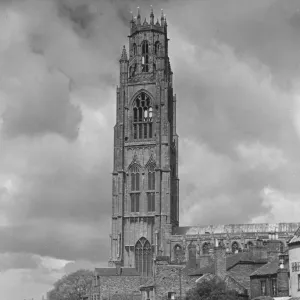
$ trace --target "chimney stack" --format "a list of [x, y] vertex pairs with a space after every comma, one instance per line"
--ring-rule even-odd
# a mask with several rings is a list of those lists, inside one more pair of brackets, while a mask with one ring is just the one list
[[215, 275], [216, 275], [223, 280], [226, 276], [226, 270], [227, 272], [226, 265], [226, 250], [224, 246], [219, 246], [219, 244], [217, 240], [215, 242], [216, 247], [215, 245], [214, 250], [214, 259]]

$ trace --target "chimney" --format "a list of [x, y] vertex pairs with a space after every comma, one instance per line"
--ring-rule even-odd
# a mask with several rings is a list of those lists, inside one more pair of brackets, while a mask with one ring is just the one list
[[263, 245], [263, 244], [262, 240], [257, 240], [257, 241], [256, 245], [252, 246], [250, 250], [251, 254], [251, 255], [253, 259], [266, 260], [268, 259], [268, 255], [267, 250]]
[[279, 267], [277, 274], [277, 287], [278, 293], [276, 294], [280, 297], [284, 297], [289, 296], [289, 285], [288, 270], [285, 268], [283, 268]]
[[[219, 245], [214, 247], [214, 260], [215, 274], [223, 280], [225, 278], [226, 274], [226, 251], [225, 247]], [[216, 245], [218, 244], [216, 241]]]

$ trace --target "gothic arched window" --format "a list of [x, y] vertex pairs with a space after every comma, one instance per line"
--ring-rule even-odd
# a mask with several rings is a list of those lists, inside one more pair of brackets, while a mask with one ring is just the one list
[[248, 241], [247, 244], [248, 248], [249, 248], [253, 247], [253, 243], [250, 241]]
[[160, 50], [160, 45], [159, 41], [156, 41], [154, 47], [154, 51], [155, 55], [158, 55]]
[[239, 247], [238, 243], [237, 242], [233, 242], [231, 247], [232, 249], [232, 253], [236, 253], [238, 251]]
[[208, 243], [204, 243], [202, 247], [202, 251], [203, 255], [205, 255], [209, 254], [209, 244]]
[[151, 212], [155, 211], [155, 166], [153, 163], [148, 166], [148, 174], [147, 172], [148, 180], [148, 190], [147, 195], [148, 207], [148, 211]]
[[176, 263], [181, 264], [179, 263], [183, 262], [184, 258], [184, 253], [181, 246], [177, 244], [176, 246], [175, 244], [174, 251], [174, 259]]
[[140, 177], [139, 168], [137, 165], [133, 165], [130, 169], [131, 183], [131, 190], [130, 194], [131, 202], [131, 212], [139, 212], [139, 206], [140, 188]]
[[189, 259], [189, 260], [193, 260], [196, 259], [196, 245], [195, 245], [191, 243], [188, 247]]
[[143, 41], [142, 44], [142, 72], [148, 72], [149, 70], [149, 46], [148, 41]]
[[151, 101], [149, 96], [142, 92], [135, 100], [133, 103], [133, 138], [136, 139], [143, 139], [152, 138], [153, 133], [152, 133], [153, 111], [151, 104]]
[[136, 243], [135, 248], [135, 266], [137, 271], [143, 276], [151, 276], [152, 274], [152, 259], [153, 255], [152, 248], [149, 242], [146, 238], [143, 237]]

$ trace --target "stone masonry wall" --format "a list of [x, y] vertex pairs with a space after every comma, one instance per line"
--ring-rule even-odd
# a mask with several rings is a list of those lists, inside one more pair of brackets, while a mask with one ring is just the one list
[[99, 286], [94, 287], [93, 290], [94, 293], [98, 292], [100, 295], [100, 299], [102, 300], [106, 299], [108, 300], [118, 295], [120, 296], [125, 295], [130, 295], [134, 293], [140, 293], [140, 292], [139, 288], [141, 284], [139, 276], [100, 276], [100, 279]]
[[181, 265], [156, 265], [156, 275], [155, 279], [156, 285], [156, 300], [167, 299], [168, 295], [168, 292], [176, 292], [175, 296], [179, 299], [180, 295], [180, 279], [181, 283], [182, 299], [187, 291], [192, 288], [196, 286], [195, 277], [189, 277], [182, 269], [185, 267]]

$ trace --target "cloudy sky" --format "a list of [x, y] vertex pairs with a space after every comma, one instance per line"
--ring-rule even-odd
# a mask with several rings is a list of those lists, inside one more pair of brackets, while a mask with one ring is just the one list
[[169, 27], [171, 64], [174, 72], [174, 85], [178, 100], [178, 132], [180, 136], [180, 177], [181, 225], [259, 222], [286, 222], [299, 221], [300, 207], [297, 203], [300, 195], [299, 177], [300, 173], [300, 1], [264, 0], [257, 1], [241, 0], [174, 0], [170, 1], [90, 0], [1, 0], [0, 5], [0, 238], [0, 280], [1, 300], [15, 300], [29, 298], [41, 299], [56, 279], [81, 267], [89, 268], [105, 265], [109, 254], [108, 239], [111, 199], [112, 150], [116, 86], [118, 82], [118, 62], [123, 44], [127, 45], [128, 25], [131, 10], [135, 12], [137, 5], [141, 7], [142, 17], [149, 16], [151, 3], [157, 17], [162, 7], [167, 15]]

